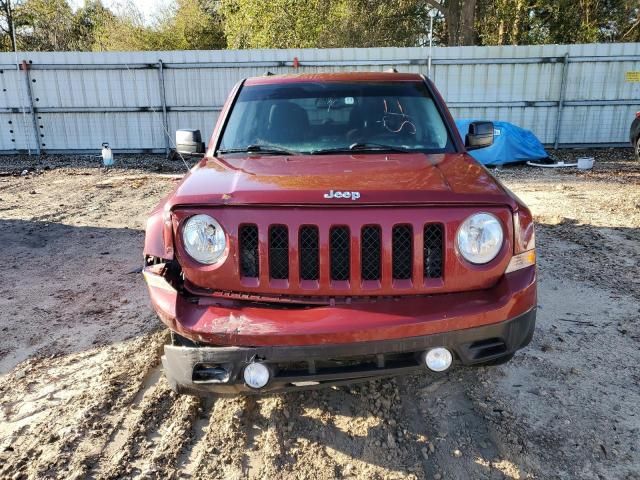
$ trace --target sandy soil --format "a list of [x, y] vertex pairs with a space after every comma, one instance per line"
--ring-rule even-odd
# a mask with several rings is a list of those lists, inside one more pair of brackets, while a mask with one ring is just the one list
[[[460, 369], [441, 377], [421, 375], [328, 390], [265, 397], [206, 400], [172, 394], [162, 374], [158, 358], [167, 336], [151, 311], [141, 276], [134, 271], [141, 265], [142, 230], [148, 210], [174, 185], [182, 167], [155, 157], [119, 157], [120, 167], [105, 173], [92, 165], [92, 158], [0, 158], [0, 241], [4, 268], [0, 289], [0, 478], [261, 478], [574, 479], [640, 479], [640, 321], [640, 164], [632, 162], [630, 150], [595, 151], [597, 166], [589, 173], [519, 167], [494, 170], [497, 176], [532, 207], [538, 221], [537, 240], [540, 259], [540, 305], [537, 330], [533, 342], [507, 365], [490, 368]], [[559, 156], [575, 156], [581, 152], [561, 152]]]

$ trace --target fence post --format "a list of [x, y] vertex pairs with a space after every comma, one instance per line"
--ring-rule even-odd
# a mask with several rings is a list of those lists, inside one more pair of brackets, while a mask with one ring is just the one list
[[24, 59], [19, 68], [25, 72], [26, 91], [29, 102], [29, 106], [32, 119], [33, 131], [35, 143], [35, 150], [37, 155], [40, 155], [41, 152], [40, 147], [39, 132], [35, 109], [33, 99], [33, 95], [31, 87], [31, 80], [29, 72], [29, 65]]
[[562, 114], [563, 110], [566, 91], [567, 78], [568, 70], [568, 65], [569, 53], [567, 52], [564, 57], [562, 67], [562, 73], [560, 90], [560, 94], [558, 104], [558, 108], [556, 126], [555, 136], [554, 143], [554, 149], [557, 150], [558, 148], [561, 129]]
[[170, 148], [169, 138], [170, 134], [168, 124], [166, 100], [165, 84], [164, 77], [164, 69], [163, 62], [161, 59], [158, 61], [159, 83], [159, 90], [162, 108], [162, 116], [163, 132], [163, 136], [165, 140], [165, 152], [167, 157], [169, 156]]

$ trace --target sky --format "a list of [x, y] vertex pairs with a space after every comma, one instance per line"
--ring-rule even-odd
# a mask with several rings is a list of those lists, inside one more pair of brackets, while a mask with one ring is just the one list
[[[120, 9], [129, 2], [135, 5], [144, 16], [146, 22], [151, 22], [153, 18], [152, 12], [159, 8], [166, 6], [172, 1], [170, 0], [102, 0], [103, 5], [117, 12]], [[83, 5], [85, 0], [69, 0], [70, 5], [75, 9]]]

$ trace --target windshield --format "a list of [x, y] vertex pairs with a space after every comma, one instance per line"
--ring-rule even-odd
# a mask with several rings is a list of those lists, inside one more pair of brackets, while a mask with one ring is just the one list
[[340, 83], [335, 82], [313, 83], [309, 82], [250, 86], [243, 87], [230, 114], [219, 148], [220, 153], [248, 151], [271, 153], [291, 153], [316, 154], [347, 150], [421, 151], [431, 153], [455, 151], [444, 122], [425, 84], [420, 82]]

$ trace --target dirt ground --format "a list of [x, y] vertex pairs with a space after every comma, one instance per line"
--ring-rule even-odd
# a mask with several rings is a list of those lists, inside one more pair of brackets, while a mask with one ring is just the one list
[[[633, 161], [630, 149], [592, 151], [597, 163], [592, 172], [517, 166], [492, 172], [531, 206], [536, 216], [540, 279], [538, 324], [533, 342], [505, 366], [457, 370], [442, 377], [420, 375], [319, 391], [265, 397], [206, 400], [171, 393], [159, 366], [160, 351], [167, 336], [150, 308], [142, 277], [136, 271], [142, 261], [143, 228], [147, 213], [184, 171], [181, 164], [150, 156], [118, 157], [119, 167], [103, 173], [91, 157], [0, 158], [0, 245], [3, 270], [0, 286], [0, 478], [18, 479], [77, 478], [288, 478], [543, 479], [640, 479], [640, 164]], [[570, 159], [584, 152], [560, 152], [559, 156]]]

